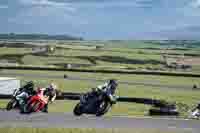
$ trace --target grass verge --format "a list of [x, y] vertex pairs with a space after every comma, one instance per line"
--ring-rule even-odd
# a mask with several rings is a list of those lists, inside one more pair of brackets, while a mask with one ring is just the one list
[[[102, 129], [84, 128], [81, 129], [77, 128], [68, 128], [70, 129], [64, 128], [0, 128], [0, 132], [5, 133], [163, 133], [163, 130], [155, 129], [116, 129]], [[169, 130], [165, 130], [164, 133], [192, 133], [192, 131], [176, 130], [171, 130], [167, 129]]]

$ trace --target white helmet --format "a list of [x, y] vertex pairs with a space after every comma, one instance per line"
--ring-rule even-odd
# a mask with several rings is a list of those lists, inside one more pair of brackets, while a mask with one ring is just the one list
[[49, 86], [50, 89], [56, 90], [57, 88], [57, 86], [53, 83], [52, 82]]

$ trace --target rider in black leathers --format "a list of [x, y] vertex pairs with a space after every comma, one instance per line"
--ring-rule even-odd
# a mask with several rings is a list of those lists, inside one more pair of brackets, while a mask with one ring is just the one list
[[116, 80], [115, 79], [111, 79], [102, 85], [97, 86], [97, 88], [92, 88], [92, 91], [85, 94], [85, 100], [83, 101], [86, 101], [93, 97], [96, 97], [103, 92], [107, 93], [107, 94], [112, 102], [115, 103], [116, 103], [118, 96], [115, 95], [115, 91], [116, 91], [118, 85]]

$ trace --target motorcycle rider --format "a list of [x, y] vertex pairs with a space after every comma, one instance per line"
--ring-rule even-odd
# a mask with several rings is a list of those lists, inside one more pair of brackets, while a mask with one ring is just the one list
[[38, 91], [41, 95], [45, 96], [43, 95], [49, 96], [49, 100], [47, 104], [45, 105], [43, 110], [41, 111], [48, 113], [48, 104], [49, 102], [52, 103], [55, 101], [56, 97], [56, 92], [57, 86], [53, 83], [52, 83], [46, 88], [38, 89], [40, 90]]
[[92, 91], [87, 93], [86, 96], [85, 102], [86, 101], [91, 97], [96, 96], [100, 95], [98, 94], [102, 92], [108, 93], [107, 94], [109, 97], [111, 101], [111, 102], [116, 103], [118, 96], [115, 95], [115, 92], [117, 88], [118, 84], [116, 80], [115, 79], [111, 79], [109, 80], [103, 84], [98, 86], [96, 87], [98, 88], [92, 88]]
[[18, 99], [19, 106], [21, 110], [24, 110], [24, 106], [26, 103], [26, 102], [30, 96], [37, 94], [36, 93], [36, 91], [34, 89], [34, 83], [32, 81], [28, 81], [30, 82], [26, 82], [28, 83], [21, 88], [19, 88], [19, 92], [20, 91], [22, 92], [20, 94], [16, 96], [17, 101]]

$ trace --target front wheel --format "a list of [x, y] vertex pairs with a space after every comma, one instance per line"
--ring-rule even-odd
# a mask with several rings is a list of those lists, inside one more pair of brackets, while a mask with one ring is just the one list
[[100, 104], [98, 111], [97, 109], [96, 117], [97, 116], [101, 116], [108, 112], [112, 105], [110, 102], [104, 101]]
[[11, 109], [15, 108], [17, 104], [17, 100], [15, 99], [11, 99], [11, 102], [10, 100], [6, 107], [6, 110], [10, 111]]
[[73, 111], [74, 115], [78, 116], [82, 115], [81, 106], [80, 101], [75, 107]]

